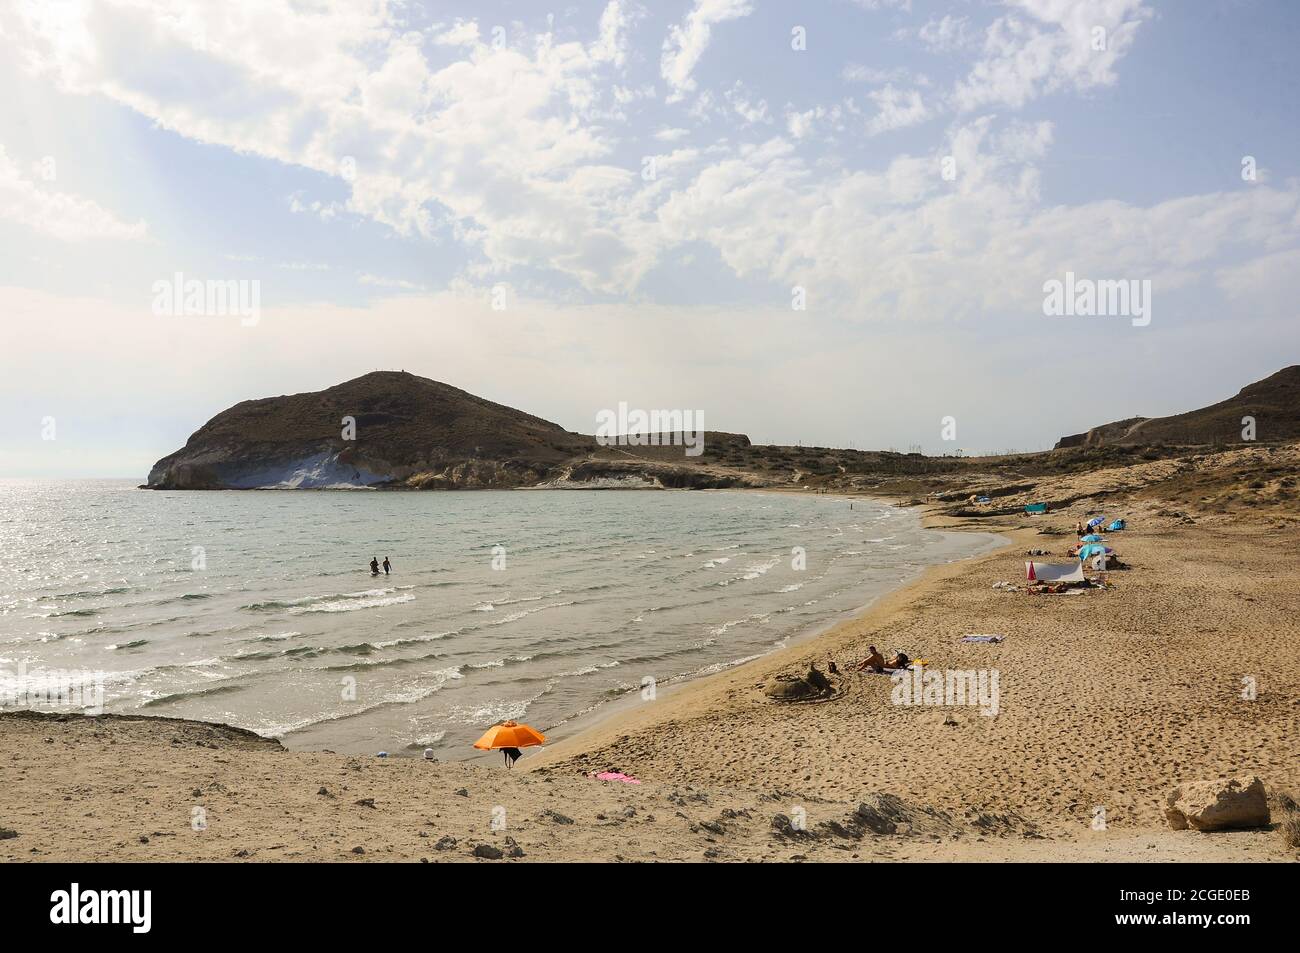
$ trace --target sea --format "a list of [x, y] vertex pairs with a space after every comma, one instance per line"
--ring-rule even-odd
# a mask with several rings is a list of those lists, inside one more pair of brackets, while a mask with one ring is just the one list
[[[473, 758], [473, 741], [500, 719], [524, 721], [554, 738], [590, 721], [617, 698], [655, 699], [667, 687], [760, 657], [864, 607], [932, 565], [974, 555], [998, 545], [997, 536], [924, 530], [915, 511], [883, 503], [804, 492], [581, 490], [423, 492], [370, 490], [151, 492], [119, 480], [0, 480], [0, 706], [177, 717], [226, 723], [279, 739], [288, 748], [400, 756], [432, 750], [440, 760]], [[391, 573], [371, 575], [371, 559], [390, 560]], [[73, 675], [85, 692], [67, 693]]]

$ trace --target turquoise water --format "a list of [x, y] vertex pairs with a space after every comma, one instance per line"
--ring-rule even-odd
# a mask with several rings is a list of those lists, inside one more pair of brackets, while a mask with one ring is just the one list
[[[922, 530], [914, 512], [869, 502], [790, 494], [604, 491], [431, 492], [154, 492], [119, 481], [0, 481], [0, 689], [46, 670], [93, 672], [103, 679], [106, 711], [216, 720], [278, 737], [289, 747], [399, 754], [433, 747], [441, 758], [471, 756], [468, 746], [492, 722], [512, 717], [549, 731], [654, 678], [659, 686], [760, 655], [896, 586], [925, 566], [987, 549], [993, 538]], [[391, 558], [393, 574], [371, 577], [370, 557]], [[795, 546], [806, 552], [806, 569], [796, 569]]]

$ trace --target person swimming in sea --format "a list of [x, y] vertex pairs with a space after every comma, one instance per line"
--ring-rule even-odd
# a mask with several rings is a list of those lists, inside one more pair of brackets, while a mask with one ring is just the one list
[[370, 567], [372, 575], [379, 575], [379, 566], [378, 562], [376, 558], [372, 556], [372, 559], [370, 563]]
[[391, 565], [388, 557], [386, 556], [382, 564], [384, 573], [385, 575], [389, 574], [391, 569]]

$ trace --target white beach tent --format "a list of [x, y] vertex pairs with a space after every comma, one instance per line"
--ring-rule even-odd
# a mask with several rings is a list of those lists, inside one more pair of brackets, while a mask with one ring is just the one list
[[1028, 561], [1026, 564], [1027, 580], [1052, 583], [1061, 582], [1085, 582], [1082, 562], [1077, 561], [1067, 564], [1053, 564]]

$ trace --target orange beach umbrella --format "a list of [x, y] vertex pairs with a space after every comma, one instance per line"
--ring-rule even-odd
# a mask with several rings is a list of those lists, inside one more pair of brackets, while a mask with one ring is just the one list
[[509, 748], [520, 748], [540, 745], [545, 742], [545, 737], [530, 726], [518, 724], [514, 721], [506, 721], [490, 727], [472, 746], [477, 749], [490, 750]]

